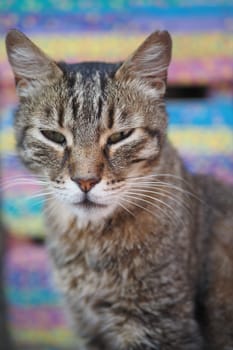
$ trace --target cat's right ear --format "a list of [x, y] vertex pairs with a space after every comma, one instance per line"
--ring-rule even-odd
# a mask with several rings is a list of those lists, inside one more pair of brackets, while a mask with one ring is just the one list
[[10, 30], [6, 37], [6, 47], [8, 58], [12, 68], [15, 78], [17, 92], [20, 97], [26, 97], [35, 93], [40, 86], [48, 85], [52, 82], [59, 79], [63, 74], [61, 70], [56, 63], [52, 60], [29, 39], [22, 33], [16, 30]]

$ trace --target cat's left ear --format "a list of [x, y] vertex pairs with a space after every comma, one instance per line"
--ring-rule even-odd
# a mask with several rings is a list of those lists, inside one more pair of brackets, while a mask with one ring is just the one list
[[15, 77], [16, 87], [18, 93], [20, 97], [26, 97], [36, 93], [37, 89], [50, 84], [54, 81], [60, 78], [63, 74], [61, 70], [56, 63], [52, 60], [26, 36], [16, 29], [9, 31], [6, 37], [6, 48], [9, 60]]
[[167, 31], [156, 31], [149, 36], [139, 47], [122, 65], [115, 74], [115, 78], [119, 80], [130, 81], [134, 82], [146, 92], [155, 97], [162, 96], [164, 95], [166, 88], [167, 72], [171, 57], [172, 41], [170, 35]]

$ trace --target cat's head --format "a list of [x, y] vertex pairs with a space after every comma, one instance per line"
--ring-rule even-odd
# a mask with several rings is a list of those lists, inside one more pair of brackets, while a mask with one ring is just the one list
[[141, 177], [149, 174], [160, 167], [165, 138], [167, 122], [164, 101], [166, 86], [167, 71], [171, 55], [171, 39], [167, 31], [158, 31], [151, 34], [133, 54], [122, 64], [91, 63], [69, 64], [54, 62], [23, 34], [13, 29], [7, 34], [6, 43], [8, 57], [14, 73], [19, 101], [19, 106], [16, 116], [15, 125], [17, 144], [19, 155], [28, 168], [44, 177], [50, 188], [58, 199], [69, 205], [77, 214], [94, 219], [107, 216], [117, 208], [129, 208], [134, 187]]

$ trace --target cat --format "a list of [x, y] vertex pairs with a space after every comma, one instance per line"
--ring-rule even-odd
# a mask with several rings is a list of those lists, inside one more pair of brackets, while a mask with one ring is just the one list
[[167, 117], [164, 97], [166, 90], [167, 72], [171, 57], [172, 40], [168, 31], [154, 31], [124, 63], [85, 62], [74, 64], [53, 61], [23, 34], [16, 30], [11, 30], [6, 37], [6, 46], [9, 60], [14, 73], [19, 102], [15, 120], [15, 129], [18, 153], [25, 165], [45, 182], [49, 192], [45, 214], [47, 225], [47, 244], [57, 280], [72, 319], [72, 326], [82, 341], [79, 349], [94, 350], [233, 350], [233, 189], [209, 177], [190, 174], [185, 168], [180, 157], [167, 138]]

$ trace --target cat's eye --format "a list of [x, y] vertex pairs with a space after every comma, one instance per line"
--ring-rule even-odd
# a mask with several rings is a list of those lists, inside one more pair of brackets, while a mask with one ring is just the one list
[[134, 129], [129, 129], [131, 130], [127, 130], [119, 132], [113, 134], [108, 138], [107, 143], [109, 145], [115, 144], [127, 138], [133, 133]]
[[65, 145], [66, 143], [66, 139], [64, 135], [63, 134], [56, 131], [48, 130], [40, 130], [43, 135], [44, 136], [49, 140], [53, 142], [61, 145]]

